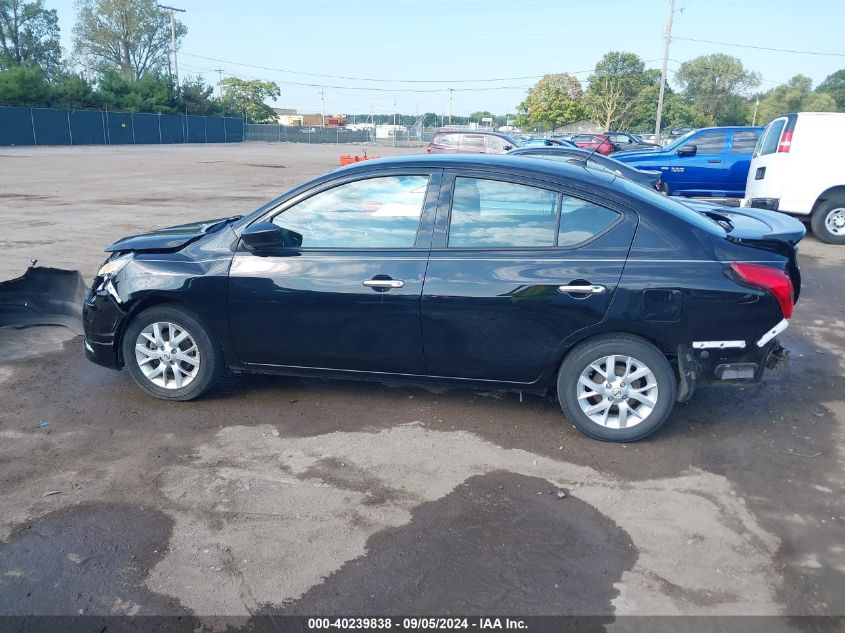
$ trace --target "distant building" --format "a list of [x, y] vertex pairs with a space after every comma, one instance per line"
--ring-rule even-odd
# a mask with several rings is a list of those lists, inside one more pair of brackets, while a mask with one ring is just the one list
[[324, 123], [326, 127], [342, 127], [346, 126], [347, 120], [346, 115], [340, 114], [325, 115], [325, 117], [321, 114], [303, 114], [297, 113], [296, 109], [280, 108], [273, 108], [276, 115], [277, 123], [284, 126], [296, 126], [321, 127]]

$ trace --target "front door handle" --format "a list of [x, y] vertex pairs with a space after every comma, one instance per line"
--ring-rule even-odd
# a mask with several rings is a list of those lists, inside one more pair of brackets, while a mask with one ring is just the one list
[[598, 284], [592, 284], [586, 285], [562, 285], [557, 288], [560, 293], [571, 294], [604, 294], [607, 290], [606, 286]]
[[719, 159], [710, 159], [709, 158], [708, 163], [721, 163], [721, 160]]
[[370, 280], [364, 280], [362, 283], [364, 286], [378, 290], [386, 290], [402, 288], [406, 285], [403, 280], [385, 279], [372, 279]]

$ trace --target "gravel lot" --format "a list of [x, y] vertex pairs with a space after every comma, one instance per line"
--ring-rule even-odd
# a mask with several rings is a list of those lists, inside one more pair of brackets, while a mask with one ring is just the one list
[[[565, 421], [553, 399], [459, 390], [438, 392], [389, 385], [243, 376], [195, 403], [166, 403], [143, 396], [125, 372], [112, 372], [84, 361], [80, 339], [60, 328], [0, 329], [0, 614], [102, 614], [417, 613], [646, 615], [665, 614], [845, 615], [845, 334], [845, 250], [807, 238], [801, 246], [804, 289], [790, 328], [781, 338], [791, 357], [759, 386], [700, 388], [660, 434], [636, 445], [609, 445], [586, 439]], [[242, 145], [60, 148], [3, 148], [0, 152], [0, 280], [18, 276], [34, 257], [43, 265], [79, 269], [89, 281], [104, 257], [101, 248], [120, 237], [164, 225], [246, 212], [289, 187], [331, 169], [350, 147], [250, 143]]]

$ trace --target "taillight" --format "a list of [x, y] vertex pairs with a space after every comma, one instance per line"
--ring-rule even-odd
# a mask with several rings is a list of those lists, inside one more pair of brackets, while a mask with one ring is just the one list
[[777, 149], [777, 153], [789, 153], [792, 141], [793, 133], [791, 130], [784, 130], [781, 135]]
[[777, 268], [757, 264], [733, 262], [730, 267], [742, 280], [752, 286], [766, 290], [774, 296], [780, 307], [784, 318], [788, 319], [792, 316], [794, 305], [794, 291], [791, 279], [785, 272]]

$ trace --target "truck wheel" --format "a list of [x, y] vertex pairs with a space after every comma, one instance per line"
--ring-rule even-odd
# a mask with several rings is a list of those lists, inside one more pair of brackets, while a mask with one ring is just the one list
[[837, 196], [825, 201], [816, 208], [811, 217], [811, 225], [814, 235], [824, 242], [837, 245], [845, 244], [845, 197]]
[[637, 337], [619, 334], [604, 336], [588, 340], [575, 347], [566, 357], [559, 370], [557, 384], [558, 399], [565, 415], [579, 430], [596, 439], [615, 442], [631, 442], [643, 439], [661, 427], [670, 415], [676, 400], [677, 382], [671, 366], [664, 354], [652, 344]]

